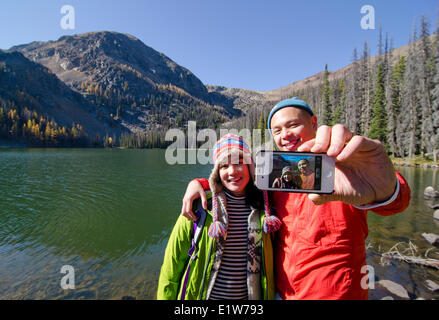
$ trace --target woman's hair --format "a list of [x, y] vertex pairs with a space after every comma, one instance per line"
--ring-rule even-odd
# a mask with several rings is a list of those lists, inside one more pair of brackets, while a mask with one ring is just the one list
[[264, 208], [263, 192], [256, 187], [252, 179], [251, 178], [247, 185], [245, 191], [246, 199], [246, 203], [250, 206], [256, 209], [263, 210]]

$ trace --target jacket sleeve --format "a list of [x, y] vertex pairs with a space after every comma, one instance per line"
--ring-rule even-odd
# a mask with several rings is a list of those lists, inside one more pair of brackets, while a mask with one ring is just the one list
[[206, 191], [210, 190], [210, 188], [209, 183], [207, 179], [199, 178], [195, 179], [194, 180], [198, 181], [201, 185], [203, 187], [204, 191]]
[[411, 192], [410, 188], [408, 184], [404, 178], [398, 171], [395, 172], [400, 184], [400, 189], [397, 198], [393, 201], [387, 205], [380, 207], [375, 208], [371, 210], [373, 212], [383, 216], [389, 216], [403, 211], [409, 206], [411, 197]]
[[165, 252], [163, 264], [161, 268], [158, 284], [157, 297], [158, 300], [177, 300], [181, 282], [187, 264], [189, 260], [188, 252], [191, 247], [191, 243], [193, 222], [180, 215], [174, 227], [169, 239]]

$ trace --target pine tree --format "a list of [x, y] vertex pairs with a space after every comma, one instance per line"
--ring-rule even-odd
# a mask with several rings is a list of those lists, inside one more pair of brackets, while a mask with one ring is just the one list
[[363, 52], [361, 57], [360, 66], [360, 86], [358, 94], [359, 94], [360, 112], [360, 134], [366, 135], [369, 130], [370, 119], [371, 113], [371, 88], [370, 75], [369, 46], [367, 42], [365, 42], [363, 48]]
[[338, 83], [338, 87], [339, 97], [338, 102], [334, 111], [334, 113], [332, 119], [332, 125], [339, 123], [345, 123], [345, 116], [344, 112], [346, 103], [346, 87], [345, 82], [342, 78]]
[[380, 63], [378, 69], [376, 84], [376, 88], [373, 97], [373, 105], [371, 118], [371, 122], [368, 136], [373, 139], [377, 139], [381, 141], [387, 147], [387, 113], [385, 107], [385, 101], [386, 103], [385, 95], [384, 82], [383, 65], [384, 64]]
[[322, 116], [323, 124], [331, 125], [332, 121], [332, 110], [331, 99], [330, 94], [331, 96], [331, 90], [329, 82], [329, 74], [327, 65], [326, 63], [323, 78], [321, 94], [321, 104]]
[[[436, 31], [434, 37], [433, 48], [432, 52], [434, 59], [434, 66], [432, 82], [433, 89], [432, 90], [432, 111], [433, 115], [432, 116], [434, 120], [434, 131], [435, 133], [432, 138], [435, 143], [432, 145], [435, 151], [439, 150], [439, 14], [438, 17]], [[439, 153], [438, 155], [434, 157], [439, 157]]]
[[378, 59], [382, 60], [383, 49], [382, 32], [382, 27], [380, 24], [379, 28], [379, 32], [378, 45], [377, 44], [378, 50]]
[[398, 142], [398, 136], [402, 136], [402, 131], [400, 123], [398, 120], [400, 117], [402, 106], [402, 96], [404, 84], [404, 77], [406, 65], [406, 59], [403, 55], [393, 69], [389, 83], [389, 91], [388, 95], [389, 111], [389, 132], [388, 139], [390, 151], [394, 156], [402, 157], [403, 153], [401, 150], [401, 146]]
[[264, 143], [265, 139], [265, 135], [266, 121], [263, 113], [262, 113], [259, 118], [258, 125], [257, 124], [257, 129], [259, 129], [261, 133], [261, 143]]
[[412, 36], [410, 36], [408, 56], [407, 55], [406, 70], [404, 76], [404, 84], [402, 100], [402, 104], [406, 109], [406, 111], [401, 113], [402, 132], [403, 132], [398, 142], [405, 147], [405, 153], [409, 158], [413, 158], [419, 152], [421, 139], [420, 126], [422, 112], [418, 98], [419, 94], [419, 82], [417, 78], [419, 74], [419, 66], [418, 57], [416, 56], [415, 43], [417, 37], [416, 24], [414, 24]]
[[427, 17], [421, 17], [420, 34], [416, 55], [418, 56], [419, 62], [419, 74], [417, 78], [419, 79], [419, 101], [421, 105], [422, 114], [421, 133], [421, 144], [420, 149], [422, 157], [425, 153], [432, 152], [434, 141], [430, 138], [434, 137], [434, 131], [432, 115], [433, 114], [432, 105], [432, 88], [433, 90], [432, 82], [434, 67], [434, 63], [432, 58], [431, 47], [429, 39], [429, 23]]
[[346, 84], [347, 85], [346, 92], [346, 123], [350, 130], [358, 134], [360, 133], [360, 120], [359, 122], [360, 114], [361, 103], [360, 92], [360, 66], [358, 61], [357, 50], [358, 49], [354, 48], [352, 60], [352, 67], [347, 77]]

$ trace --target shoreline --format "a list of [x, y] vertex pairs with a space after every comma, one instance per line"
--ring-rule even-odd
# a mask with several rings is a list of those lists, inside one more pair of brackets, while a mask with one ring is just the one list
[[[121, 147], [113, 146], [115, 147], [92, 146], [87, 147], [71, 146], [53, 146], [49, 147], [45, 146], [34, 146], [28, 145], [21, 143], [0, 143], [0, 150], [9, 149], [46, 149], [44, 148], [53, 149], [64, 149], [62, 148], [71, 149], [92, 149], [96, 148], [101, 149], [115, 149], [119, 150], [140, 149], [167, 149], [165, 148], [137, 148]], [[435, 163], [431, 160], [426, 160], [419, 157], [414, 159], [402, 158], [390, 158], [394, 166], [405, 167], [433, 168], [439, 168], [439, 162]], [[187, 151], [196, 150], [200, 150], [207, 151], [208, 149], [204, 149], [181, 148], [177, 148]]]
[[439, 163], [434, 163], [434, 162], [430, 160], [426, 160], [418, 158], [413, 159], [401, 158], [391, 158], [391, 160], [394, 166], [409, 167], [431, 168], [439, 168]]

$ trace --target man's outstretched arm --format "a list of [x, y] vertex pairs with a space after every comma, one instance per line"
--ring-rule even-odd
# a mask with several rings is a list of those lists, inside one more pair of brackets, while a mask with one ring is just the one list
[[194, 200], [201, 198], [202, 207], [207, 211], [207, 199], [206, 195], [205, 190], [209, 190], [209, 184], [207, 179], [193, 179], [188, 185], [184, 196], [182, 200], [182, 204], [181, 215], [182, 215], [191, 220], [196, 221], [196, 217], [192, 209], [192, 205]]
[[322, 126], [318, 128], [315, 138], [302, 144], [297, 151], [306, 152], [323, 152], [336, 159], [334, 194], [326, 195], [310, 194], [308, 197], [316, 204], [323, 204], [330, 201], [341, 201], [348, 204], [359, 206], [374, 203], [384, 202], [394, 194], [398, 179], [397, 178], [394, 167], [383, 146], [378, 140], [374, 140], [361, 136], [356, 136], [344, 126], [339, 124], [332, 127], [326, 126]]

